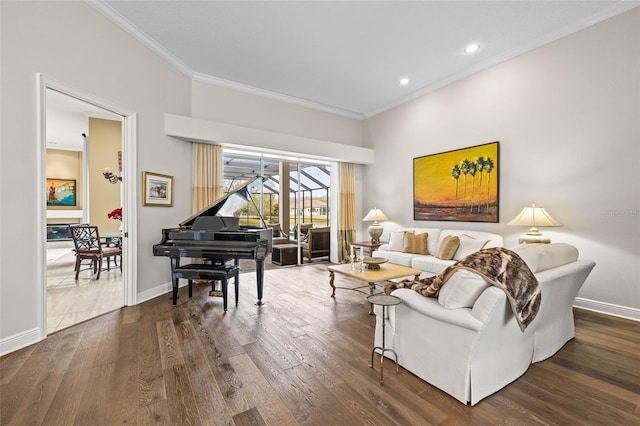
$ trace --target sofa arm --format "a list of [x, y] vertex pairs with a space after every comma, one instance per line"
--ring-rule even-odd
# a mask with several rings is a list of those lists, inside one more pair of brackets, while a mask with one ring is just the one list
[[396, 289], [391, 294], [400, 298], [404, 302], [396, 307], [396, 312], [406, 309], [411, 309], [427, 317], [443, 322], [475, 331], [481, 330], [484, 326], [483, 322], [473, 316], [470, 308], [447, 309], [439, 303], [437, 298], [426, 297], [410, 289]]

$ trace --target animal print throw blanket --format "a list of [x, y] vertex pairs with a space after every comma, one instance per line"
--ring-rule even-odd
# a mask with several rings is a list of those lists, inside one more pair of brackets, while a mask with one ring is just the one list
[[541, 299], [541, 293], [538, 281], [526, 264], [516, 253], [505, 248], [500, 247], [479, 250], [450, 266], [439, 275], [418, 280], [406, 280], [395, 283], [389, 283], [384, 286], [384, 293], [389, 294], [397, 288], [410, 288], [427, 297], [437, 297], [441, 288], [454, 273], [461, 269], [466, 269], [476, 273], [493, 285], [503, 290], [506, 294], [522, 333], [534, 319], [538, 311]]

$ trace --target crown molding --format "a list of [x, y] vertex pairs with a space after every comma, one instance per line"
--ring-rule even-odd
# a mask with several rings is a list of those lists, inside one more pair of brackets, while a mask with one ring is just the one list
[[236, 82], [219, 78], [196, 72], [193, 76], [193, 80], [205, 83], [228, 88], [239, 91], [271, 99], [296, 105], [350, 118], [361, 120], [365, 118], [364, 114], [326, 105], [300, 98], [262, 89]]
[[149, 48], [172, 66], [189, 78], [193, 77], [194, 71], [144, 33], [136, 26], [102, 0], [84, 0], [90, 5], [132, 36], [145, 46]]

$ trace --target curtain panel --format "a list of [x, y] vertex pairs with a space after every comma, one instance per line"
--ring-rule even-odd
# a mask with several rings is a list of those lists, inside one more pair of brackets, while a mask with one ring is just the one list
[[349, 261], [350, 249], [350, 244], [355, 241], [356, 232], [355, 228], [356, 220], [355, 187], [355, 169], [353, 163], [338, 163], [339, 184], [338, 217], [338, 262], [344, 263]]
[[223, 156], [222, 147], [218, 145], [198, 143], [192, 143], [192, 210], [194, 214], [223, 196], [224, 177], [223, 172]]

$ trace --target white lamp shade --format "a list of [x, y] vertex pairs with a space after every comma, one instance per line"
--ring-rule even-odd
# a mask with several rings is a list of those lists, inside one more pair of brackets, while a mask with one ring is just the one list
[[363, 221], [375, 221], [373, 222], [388, 220], [390, 219], [379, 209], [375, 207], [373, 207], [363, 219]]
[[550, 227], [563, 226], [558, 222], [543, 208], [535, 207], [535, 202], [531, 207], [524, 208], [513, 220], [508, 223], [508, 225], [517, 226], [546, 227]]
[[554, 219], [544, 208], [536, 207], [534, 202], [531, 207], [525, 208], [511, 221], [507, 224], [513, 226], [531, 226], [531, 227], [527, 234], [519, 239], [519, 243], [550, 243], [550, 239], [541, 234], [537, 227], [551, 227], [562, 226], [559, 222]]

